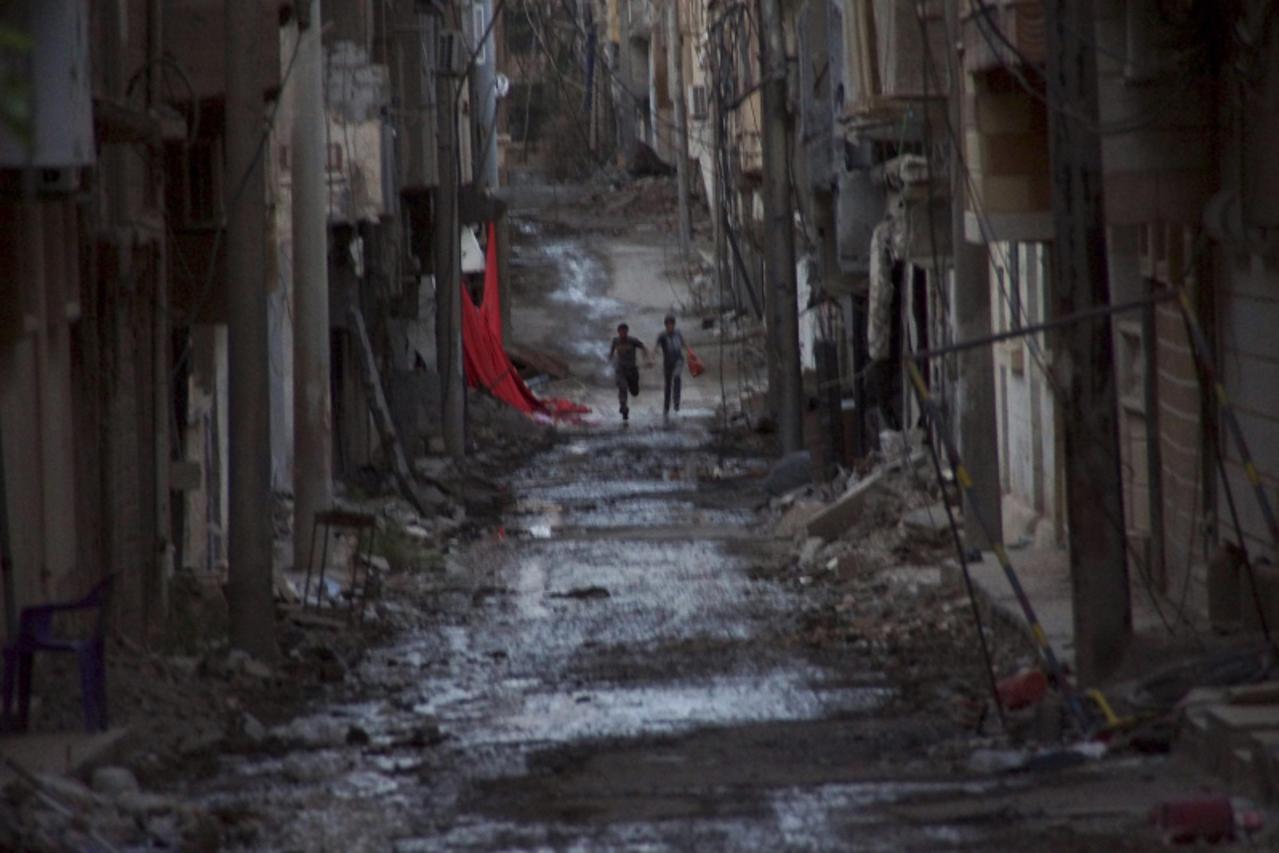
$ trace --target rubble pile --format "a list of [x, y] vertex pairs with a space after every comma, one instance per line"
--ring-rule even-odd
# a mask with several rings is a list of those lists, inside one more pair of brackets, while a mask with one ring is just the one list
[[[905, 687], [894, 700], [915, 711], [929, 710], [967, 730], [996, 729], [986, 674], [970, 603], [954, 571], [955, 551], [947, 516], [928, 458], [917, 450], [912, 456], [882, 460], [862, 478], [844, 471], [831, 483], [799, 486], [769, 501], [777, 534], [792, 539], [794, 558], [779, 569], [785, 582], [809, 588], [814, 605], [803, 614], [792, 642], [820, 650], [858, 653], [888, 661]], [[1033, 650], [1022, 635], [988, 623], [984, 626], [995, 653], [997, 672], [1013, 672], [1033, 657]], [[843, 524], [836, 525], [825, 519], [843, 512]]]

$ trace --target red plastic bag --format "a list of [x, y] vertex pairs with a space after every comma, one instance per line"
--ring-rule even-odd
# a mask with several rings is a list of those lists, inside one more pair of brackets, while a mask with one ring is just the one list
[[699, 377], [705, 370], [704, 364], [700, 358], [689, 346], [687, 349], [687, 361], [689, 371], [692, 377]]

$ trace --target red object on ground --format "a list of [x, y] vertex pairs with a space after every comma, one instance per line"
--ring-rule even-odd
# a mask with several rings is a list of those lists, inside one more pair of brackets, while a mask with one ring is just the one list
[[540, 414], [556, 418], [588, 413], [588, 408], [564, 399], [540, 399], [534, 395], [519, 375], [503, 347], [497, 270], [498, 265], [495, 227], [490, 223], [483, 298], [480, 306], [476, 306], [465, 284], [459, 283], [462, 300], [462, 326], [464, 367], [468, 383], [473, 387], [480, 388], [516, 409], [531, 415]]
[[1002, 705], [1008, 709], [1015, 710], [1035, 704], [1043, 698], [1048, 689], [1048, 680], [1044, 673], [1037, 669], [1030, 669], [1000, 680], [996, 686], [996, 691]]
[[687, 347], [687, 359], [689, 371], [692, 377], [698, 377], [704, 372], [705, 368], [704, 364], [700, 358], [691, 347]]
[[1157, 827], [1163, 831], [1166, 841], [1174, 843], [1192, 843], [1201, 840], [1211, 842], [1232, 840], [1235, 836], [1235, 813], [1231, 798], [1224, 796], [1210, 796], [1199, 798], [1166, 802], [1157, 807], [1152, 816]]

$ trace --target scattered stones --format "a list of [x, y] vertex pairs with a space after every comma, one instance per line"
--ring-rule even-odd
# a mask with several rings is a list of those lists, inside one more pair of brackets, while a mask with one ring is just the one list
[[867, 509], [868, 505], [885, 494], [882, 474], [876, 473], [855, 483], [852, 487], [833, 503], [811, 518], [807, 526], [808, 535], [830, 540], [837, 539], [853, 526]]
[[807, 451], [799, 451], [785, 455], [773, 465], [764, 483], [765, 492], [773, 496], [779, 496], [812, 482], [813, 475], [811, 453]]
[[908, 530], [928, 535], [937, 535], [949, 530], [949, 521], [945, 504], [940, 502], [905, 513], [902, 520]]
[[240, 717], [240, 731], [251, 743], [258, 743], [266, 739], [268, 732], [265, 726], [252, 715], [246, 712]]
[[553, 593], [550, 597], [560, 599], [589, 600], [607, 599], [611, 597], [611, 593], [605, 588], [597, 586], [590, 586], [586, 587], [576, 588], [560, 593]]
[[809, 568], [815, 563], [816, 559], [824, 544], [823, 539], [816, 537], [811, 537], [806, 539], [800, 551], [798, 561], [801, 568]]
[[135, 793], [139, 791], [139, 784], [133, 773], [126, 768], [113, 766], [96, 768], [92, 775], [92, 789], [99, 794], [114, 798], [126, 793]]
[[332, 717], [316, 716], [314, 717], [299, 717], [282, 726], [278, 726], [271, 730], [271, 735], [285, 746], [321, 748], [345, 744], [348, 730], [346, 725]]
[[439, 725], [434, 723], [427, 723], [414, 728], [407, 738], [403, 741], [404, 745], [419, 748], [433, 747], [443, 742], [445, 738]]

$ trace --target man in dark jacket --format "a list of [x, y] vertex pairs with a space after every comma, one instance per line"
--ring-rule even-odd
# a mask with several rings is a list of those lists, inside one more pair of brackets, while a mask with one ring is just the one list
[[652, 357], [642, 342], [629, 336], [629, 326], [623, 322], [617, 328], [617, 336], [613, 339], [609, 355], [614, 367], [614, 371], [619, 397], [619, 408], [623, 421], [629, 421], [628, 395], [638, 397], [639, 385], [638, 352], [643, 350], [648, 365], [653, 363]]

